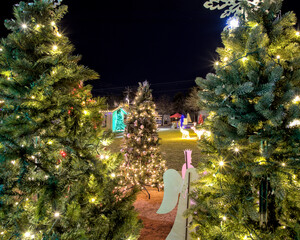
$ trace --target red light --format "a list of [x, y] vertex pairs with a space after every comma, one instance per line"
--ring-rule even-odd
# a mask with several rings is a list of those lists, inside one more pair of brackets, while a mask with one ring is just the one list
[[62, 157], [66, 157], [67, 155], [67, 153], [65, 151], [61, 150], [60, 153]]

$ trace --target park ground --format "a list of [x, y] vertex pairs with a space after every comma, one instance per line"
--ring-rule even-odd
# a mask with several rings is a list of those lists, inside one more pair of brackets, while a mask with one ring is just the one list
[[[151, 188], [149, 190], [151, 196], [149, 200], [148, 196], [143, 192], [139, 193], [135, 202], [134, 205], [136, 209], [139, 213], [139, 217], [143, 222], [144, 227], [141, 232], [140, 240], [165, 240], [173, 225], [176, 215], [177, 207], [169, 213], [162, 215], [156, 214], [156, 212], [160, 206], [163, 198], [163, 191], [159, 192], [155, 189]], [[179, 129], [161, 128], [159, 130], [160, 144], [160, 148], [166, 163], [168, 169], [173, 169], [180, 171], [185, 161], [184, 156], [184, 150], [188, 149], [192, 149], [192, 164], [196, 167], [201, 158], [200, 150], [197, 145], [197, 135], [192, 130], [188, 129], [190, 134], [190, 139], [182, 139], [182, 135]], [[111, 152], [120, 152], [122, 140], [122, 135], [120, 133], [110, 147]]]

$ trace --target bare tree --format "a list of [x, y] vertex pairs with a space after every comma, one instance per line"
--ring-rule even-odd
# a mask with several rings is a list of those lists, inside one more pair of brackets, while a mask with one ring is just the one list
[[168, 95], [162, 95], [155, 101], [157, 109], [157, 110], [162, 116], [162, 126], [164, 123], [164, 115], [167, 115], [173, 113], [174, 109], [174, 104], [171, 99]]
[[199, 100], [198, 92], [201, 90], [197, 87], [193, 87], [190, 92], [188, 96], [187, 96], [185, 100], [184, 105], [187, 110], [192, 112], [194, 116], [194, 122], [197, 116], [198, 111], [200, 111]]

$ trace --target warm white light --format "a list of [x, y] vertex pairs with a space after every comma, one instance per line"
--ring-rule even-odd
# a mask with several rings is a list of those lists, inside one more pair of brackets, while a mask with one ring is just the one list
[[0, 47], [0, 52], [3, 51], [2, 47], [1, 49]]
[[294, 121], [290, 122], [291, 123], [287, 126], [289, 127], [293, 127], [300, 126], [300, 120], [296, 119]]
[[26, 25], [25, 23], [21, 25], [23, 29], [26, 29], [27, 27], [27, 23]]
[[63, 36], [58, 32], [55, 34], [59, 37]]
[[55, 26], [56, 25], [54, 21], [52, 21], [51, 24], [51, 26]]
[[58, 48], [58, 46], [57, 45], [53, 45], [52, 50], [56, 51]]
[[283, 168], [285, 166], [287, 165], [284, 163], [282, 163]]
[[92, 197], [91, 202], [95, 202], [96, 200], [97, 199], [93, 198]]
[[53, 142], [52, 141], [48, 141], [48, 144], [51, 145], [52, 145]]
[[30, 235], [31, 239], [34, 239], [35, 235], [31, 235], [31, 237]]
[[279, 60], [280, 59], [280, 55], [278, 55], [275, 57]]
[[300, 96], [296, 96], [293, 100], [294, 105], [295, 104], [299, 102], [300, 102]]
[[54, 215], [55, 219], [56, 218], [60, 217], [60, 213], [59, 212], [55, 212]]
[[225, 57], [224, 60], [225, 62], [228, 61], [228, 57]]
[[32, 99], [35, 99], [35, 96], [31, 96]]
[[218, 66], [219, 64], [218, 60], [216, 63], [215, 61], [215, 65]]
[[239, 148], [235, 147], [234, 150], [234, 152], [239, 152]]
[[31, 233], [30, 232], [26, 232], [24, 235], [24, 237], [28, 237], [27, 238], [31, 236]]
[[85, 110], [83, 111], [84, 115], [87, 115], [89, 113], [87, 112], [89, 111]]
[[231, 29], [233, 29], [239, 27], [239, 23], [238, 19], [234, 18], [233, 18], [229, 20], [229, 25]]
[[5, 234], [3, 233], [5, 232], [1, 232], [1, 235]]
[[300, 37], [300, 32], [298, 30], [296, 33], [297, 38], [299, 35]]
[[221, 218], [225, 221], [228, 219], [226, 218], [228, 217], [224, 216]]
[[224, 166], [224, 161], [220, 161], [219, 164], [219, 166], [222, 166], [220, 167]]
[[112, 173], [111, 176], [113, 178], [116, 176], [115, 173]]
[[20, 203], [16, 202], [15, 205], [18, 205]]
[[11, 162], [14, 166], [16, 162], [17, 161], [13, 160]]
[[242, 60], [244, 62], [248, 60], [247, 57], [243, 57]]

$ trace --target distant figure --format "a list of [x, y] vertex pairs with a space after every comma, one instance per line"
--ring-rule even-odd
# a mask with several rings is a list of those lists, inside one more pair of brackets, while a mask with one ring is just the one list
[[185, 139], [189, 139], [190, 138], [189, 133], [189, 131], [185, 130], [181, 127], [180, 126], [180, 130], [182, 134], [182, 138]]

